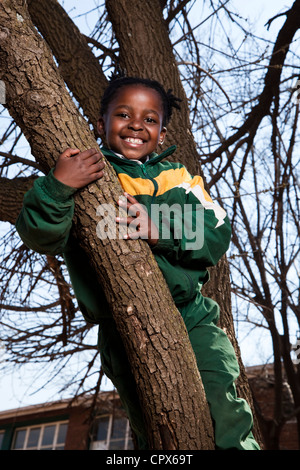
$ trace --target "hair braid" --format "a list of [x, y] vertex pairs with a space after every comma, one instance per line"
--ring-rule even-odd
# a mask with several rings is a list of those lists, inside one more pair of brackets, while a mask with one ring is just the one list
[[167, 125], [171, 119], [173, 108], [180, 109], [179, 102], [183, 101], [174, 95], [173, 94], [171, 88], [166, 92], [163, 86], [158, 81], [144, 78], [127, 76], [125, 72], [117, 69], [116, 72], [112, 73], [109, 79], [109, 85], [105, 90], [101, 100], [100, 115], [104, 115], [107, 110], [109, 104], [121, 87], [132, 85], [141, 85], [156, 90], [161, 97], [163, 106], [163, 126]]

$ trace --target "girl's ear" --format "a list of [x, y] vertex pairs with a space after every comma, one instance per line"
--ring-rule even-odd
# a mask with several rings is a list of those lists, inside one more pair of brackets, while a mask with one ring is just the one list
[[101, 138], [105, 137], [105, 126], [103, 117], [102, 116], [98, 119], [97, 124], [97, 130], [99, 134], [99, 135]]
[[159, 140], [159, 144], [162, 145], [164, 142], [165, 137], [167, 132], [167, 128], [166, 127], [162, 127], [160, 134]]

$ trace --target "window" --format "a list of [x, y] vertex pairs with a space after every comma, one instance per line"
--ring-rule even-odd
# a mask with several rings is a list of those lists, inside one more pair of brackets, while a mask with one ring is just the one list
[[4, 437], [4, 431], [0, 431], [0, 451], [2, 449], [2, 445]]
[[95, 425], [92, 442], [90, 448], [92, 450], [126, 450], [133, 449], [133, 445], [130, 432], [130, 428], [128, 419], [123, 417], [114, 417], [111, 415], [105, 415], [97, 419]]
[[14, 437], [12, 449], [17, 450], [63, 450], [64, 446], [68, 423], [66, 422], [58, 422], [60, 423], [43, 424], [43, 425], [20, 428], [16, 429]]

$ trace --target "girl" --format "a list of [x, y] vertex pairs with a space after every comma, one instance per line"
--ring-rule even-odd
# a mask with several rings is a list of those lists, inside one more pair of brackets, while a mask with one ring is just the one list
[[[219, 307], [213, 300], [202, 296], [201, 288], [208, 279], [207, 268], [216, 264], [228, 248], [231, 232], [229, 221], [223, 209], [214, 203], [206, 192], [200, 176], [192, 177], [183, 165], [164, 160], [177, 149], [172, 147], [159, 155], [155, 153], [158, 146], [164, 140], [173, 108], [179, 108], [177, 99], [156, 81], [130, 77], [121, 77], [111, 81], [103, 96], [97, 130], [106, 144], [101, 150], [116, 172], [125, 192], [126, 202], [119, 202], [128, 212], [128, 216], [115, 219], [118, 224], [134, 226], [134, 230], [125, 234], [125, 238], [142, 238], [148, 243], [165, 278], [177, 307], [183, 317], [198, 364], [214, 424], [216, 449], [258, 450], [258, 445], [251, 434], [252, 416], [248, 404], [237, 397], [234, 383], [238, 376], [239, 370], [233, 347], [224, 332], [217, 327]], [[64, 255], [74, 290], [81, 310], [87, 321], [99, 324], [99, 347], [103, 370], [116, 386], [137, 438], [140, 449], [148, 449], [147, 439], [134, 382], [122, 343], [107, 305], [102, 303], [104, 296], [85, 254], [70, 235], [74, 206], [73, 195], [77, 190], [102, 177], [105, 167], [101, 154], [92, 148], [81, 152], [77, 149], [67, 149], [59, 158], [55, 168], [45, 177], [39, 178], [25, 197], [23, 208], [17, 222], [17, 229], [24, 242], [33, 250], [43, 253]]]

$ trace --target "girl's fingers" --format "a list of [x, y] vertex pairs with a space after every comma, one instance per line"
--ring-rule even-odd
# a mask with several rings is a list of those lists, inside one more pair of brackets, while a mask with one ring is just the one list
[[130, 204], [121, 202], [121, 204], [119, 201], [119, 206], [126, 211], [126, 212], [129, 216], [138, 217], [142, 216], [143, 214], [143, 213], [139, 204]]
[[90, 149], [84, 150], [81, 154], [81, 158], [82, 160], [86, 160], [89, 159], [95, 155], [98, 159], [102, 158], [102, 154], [98, 152], [97, 151], [96, 149], [92, 148]]
[[61, 155], [61, 157], [66, 158], [72, 157], [73, 156], [81, 152], [79, 151], [81, 150], [74, 148], [69, 148], [65, 150]]
[[[135, 205], [139, 205], [138, 201], [132, 196], [125, 192], [123, 197], [122, 195], [118, 202], [120, 206], [127, 206], [127, 207], [134, 204]], [[126, 202], [126, 199], [129, 201], [130, 202]], [[125, 199], [123, 198], [127, 198]]]
[[148, 238], [148, 231], [149, 221], [148, 214], [138, 202], [134, 197], [127, 193], [124, 193], [125, 198], [119, 200], [118, 203], [121, 208], [127, 211], [128, 217], [116, 217], [116, 222], [122, 225], [127, 225], [134, 230], [130, 233], [126, 233], [123, 237], [125, 239], [131, 239]]
[[138, 204], [138, 202], [134, 197], [129, 194], [125, 192], [124, 191], [124, 195], [131, 203], [136, 204]]
[[134, 220], [134, 218], [132, 217], [116, 217], [116, 219], [115, 219], [119, 224], [124, 225], [132, 223]]
[[128, 233], [123, 236], [123, 238], [128, 240], [129, 239], [135, 240], [140, 238], [144, 238], [140, 235], [142, 234], [138, 231], [134, 232]]
[[97, 162], [92, 164], [89, 168], [92, 173], [97, 172], [98, 172], [104, 169], [106, 165], [105, 161], [101, 160], [101, 161], [98, 160]]

